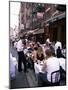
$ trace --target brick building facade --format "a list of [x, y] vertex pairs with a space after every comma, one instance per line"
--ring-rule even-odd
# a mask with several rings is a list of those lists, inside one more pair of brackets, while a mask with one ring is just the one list
[[43, 29], [44, 29], [44, 32], [42, 33], [35, 33], [37, 34], [33, 36], [36, 36], [37, 40], [41, 40], [40, 41], [42, 40], [41, 44], [42, 43], [44, 43], [48, 37], [49, 37], [51, 41], [55, 41], [58, 40], [62, 42], [62, 43], [66, 43], [66, 5], [49, 4], [43, 3], [33, 3], [25, 2], [21, 2], [21, 4], [19, 16], [19, 27], [21, 31], [22, 29], [24, 33], [24, 31], [30, 32], [28, 31], [38, 29], [37, 31]]

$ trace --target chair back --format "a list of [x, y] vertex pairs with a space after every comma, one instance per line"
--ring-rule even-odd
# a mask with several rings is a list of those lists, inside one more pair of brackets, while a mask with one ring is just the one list
[[51, 83], [56, 83], [60, 81], [60, 70], [58, 70], [51, 73]]

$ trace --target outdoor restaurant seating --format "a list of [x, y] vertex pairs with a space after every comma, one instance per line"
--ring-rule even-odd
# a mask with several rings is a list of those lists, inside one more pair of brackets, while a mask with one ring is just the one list
[[[60, 70], [58, 70], [51, 73], [51, 85], [54, 85], [59, 86], [60, 84]], [[53, 76], [55, 73], [55, 82], [53, 84]]]
[[60, 81], [64, 80], [64, 81], [66, 85], [66, 72], [60, 65]]
[[[47, 81], [45, 82], [41, 82], [43, 83], [42, 86], [59, 86], [60, 84], [60, 70], [58, 70], [51, 73], [51, 82]], [[54, 74], [55, 80], [53, 77]]]

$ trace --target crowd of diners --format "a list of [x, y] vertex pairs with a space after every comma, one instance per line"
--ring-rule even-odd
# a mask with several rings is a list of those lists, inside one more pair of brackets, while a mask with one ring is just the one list
[[56, 43], [52, 42], [51, 43], [49, 38], [48, 38], [45, 43], [46, 44], [40, 44], [39, 42], [35, 42], [31, 40], [31, 41], [27, 39], [24, 39], [20, 38], [20, 39], [15, 45], [16, 50], [17, 48], [18, 56], [18, 71], [21, 72], [22, 70], [22, 61], [24, 66], [24, 71], [25, 73], [28, 72], [28, 68], [30, 68], [34, 70], [35, 73], [34, 66], [35, 62], [36, 63], [38, 64], [39, 60], [40, 62], [42, 61], [44, 62], [42, 66], [42, 70], [41, 71], [43, 72], [39, 72], [36, 78], [37, 78], [38, 82], [39, 87], [40, 86], [44, 86], [41, 84], [48, 82], [46, 81], [51, 82], [51, 74], [52, 72], [60, 70], [60, 64], [58, 60], [58, 58], [62, 58], [66, 59], [66, 48], [62, 48], [62, 43], [58, 41]]

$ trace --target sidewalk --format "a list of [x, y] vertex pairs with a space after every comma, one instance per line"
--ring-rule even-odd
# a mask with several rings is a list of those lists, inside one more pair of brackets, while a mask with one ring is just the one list
[[16, 68], [16, 78], [15, 79], [10, 81], [10, 87], [11, 89], [24, 88], [28, 88], [29, 86], [28, 81], [26, 75], [22, 70], [22, 72], [18, 72]]

